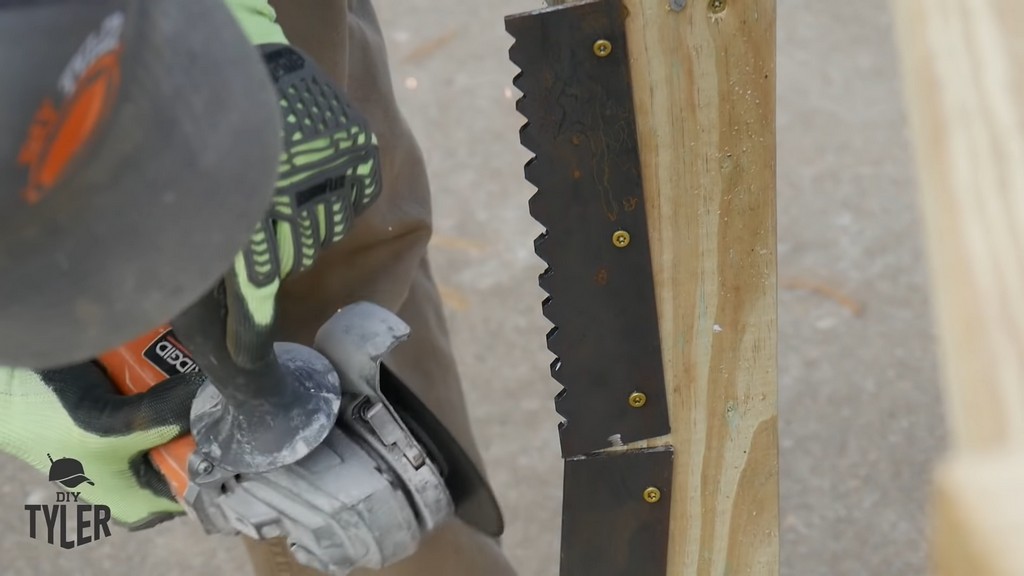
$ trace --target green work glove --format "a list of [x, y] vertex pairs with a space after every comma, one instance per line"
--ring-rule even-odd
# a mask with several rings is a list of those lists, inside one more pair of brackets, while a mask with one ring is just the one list
[[[225, 309], [209, 317], [211, 333], [224, 334], [223, 342], [235, 363], [247, 367], [258, 364], [258, 354], [268, 349], [273, 327], [275, 298], [282, 279], [310, 267], [322, 249], [344, 237], [356, 215], [373, 202], [380, 190], [376, 141], [364, 118], [349, 106], [344, 96], [304, 55], [289, 46], [274, 18], [274, 12], [264, 0], [225, 0], [253, 44], [259, 49], [279, 90], [284, 121], [283, 148], [275, 197], [266, 219], [257, 225], [249, 245], [241, 251], [217, 292], [224, 299]], [[147, 451], [186, 433], [191, 404], [202, 378], [195, 374], [175, 377], [138, 396], [120, 397], [97, 364], [88, 363], [64, 369], [40, 372], [0, 367], [0, 450], [47, 472], [51, 458], [71, 457], [81, 461], [91, 482], [72, 487], [84, 501], [110, 506], [113, 520], [132, 529], [146, 528], [183, 512], [165, 481], [144, 455]]]
[[201, 374], [193, 373], [171, 378], [140, 395], [121, 396], [96, 364], [86, 363], [63, 369], [38, 372], [22, 369], [0, 368], [0, 451], [13, 455], [45, 473], [50, 469], [51, 459], [72, 458], [82, 463], [88, 482], [66, 482], [63, 489], [80, 493], [81, 500], [110, 507], [113, 520], [132, 529], [147, 528], [182, 512], [167, 483], [145, 455], [147, 450], [170, 441], [187, 430], [191, 402], [202, 379]]
[[283, 120], [283, 147], [275, 196], [267, 218], [257, 225], [249, 247], [240, 253], [224, 282], [227, 320], [226, 340], [231, 359], [245, 367], [258, 365], [261, 355], [266, 353], [273, 331], [276, 296], [282, 279], [310, 267], [322, 249], [346, 236], [354, 218], [377, 198], [381, 188], [376, 137], [369, 128], [367, 120], [350, 105], [345, 95], [308, 57], [290, 45], [275, 20], [275, 13], [265, 0], [226, 0], [250, 40], [260, 51], [279, 93]]

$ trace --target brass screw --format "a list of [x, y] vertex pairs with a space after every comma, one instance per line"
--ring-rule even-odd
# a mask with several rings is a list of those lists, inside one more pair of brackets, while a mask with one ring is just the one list
[[661, 498], [661, 492], [658, 488], [654, 487], [649, 487], [644, 490], [643, 495], [644, 500], [649, 503], [653, 504], [659, 502]]
[[627, 246], [630, 242], [630, 234], [623, 230], [617, 230], [613, 235], [612, 239], [613, 243], [616, 247], [623, 248]]
[[593, 46], [593, 51], [595, 55], [602, 58], [607, 57], [611, 53], [612, 49], [612, 45], [608, 40], [604, 39], [600, 39], [595, 42]]
[[646, 395], [641, 392], [635, 392], [629, 395], [629, 403], [631, 407], [636, 408], [640, 408], [645, 406], [647, 399]]
[[726, 0], [710, 0], [709, 9], [712, 14], [718, 14], [724, 11], [726, 6]]

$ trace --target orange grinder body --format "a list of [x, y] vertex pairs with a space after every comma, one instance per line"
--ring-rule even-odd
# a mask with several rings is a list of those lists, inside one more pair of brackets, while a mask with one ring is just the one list
[[[99, 356], [98, 361], [104, 368], [117, 389], [124, 395], [141, 394], [172, 375], [199, 370], [182, 344], [175, 337], [170, 326], [162, 326], [132, 341]], [[177, 499], [182, 500], [189, 482], [188, 460], [197, 447], [191, 435], [187, 435], [150, 450], [149, 456], [155, 467], [164, 475]]]

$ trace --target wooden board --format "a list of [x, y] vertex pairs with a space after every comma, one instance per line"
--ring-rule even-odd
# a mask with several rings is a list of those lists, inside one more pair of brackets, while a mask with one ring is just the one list
[[893, 3], [905, 81], [905, 97], [917, 159], [921, 208], [924, 216], [932, 282], [932, 297], [942, 359], [944, 395], [953, 453], [937, 474], [932, 513], [933, 572], [945, 576], [1013, 576], [1024, 574], [1024, 500], [1020, 495], [1024, 484], [1024, 260], [1024, 82], [1024, 3], [1016, 0], [900, 0]]
[[690, 2], [680, 11], [672, 10], [666, 0], [625, 0], [630, 13], [626, 21], [663, 352], [673, 435], [646, 445], [671, 443], [676, 450], [668, 572], [672, 575], [778, 575], [778, 498], [776, 246], [775, 43], [776, 12], [774, 0], [718, 0]]
[[932, 501], [932, 543], [935, 572], [943, 576], [1019, 576], [1024, 573], [1024, 552], [1021, 547], [1024, 530], [1024, 499], [1020, 496], [1024, 481], [1024, 451], [1001, 452], [994, 453], [964, 455], [952, 458], [941, 466], [936, 477], [936, 488]]
[[1024, 90], [1024, 4], [1018, 0], [898, 0], [894, 5], [904, 68], [906, 100], [917, 156], [921, 206], [925, 221], [936, 318], [944, 375], [944, 393], [954, 449], [981, 449], [1024, 441], [1024, 258]]

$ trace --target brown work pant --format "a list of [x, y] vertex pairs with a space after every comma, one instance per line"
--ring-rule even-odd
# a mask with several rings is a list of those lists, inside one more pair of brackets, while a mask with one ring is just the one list
[[[438, 292], [430, 272], [426, 251], [431, 232], [430, 194], [423, 157], [395, 101], [382, 33], [369, 0], [277, 0], [274, 4], [281, 25], [290, 42], [307, 53], [326, 70], [367, 117], [380, 142], [384, 187], [379, 201], [358, 219], [349, 236], [322, 255], [312, 269], [286, 281], [279, 299], [281, 339], [311, 344], [317, 328], [342, 306], [360, 299], [375, 302], [397, 313], [413, 329], [410, 339], [398, 346], [386, 363], [433, 409], [482, 468], [482, 463], [471, 430]], [[374, 574], [385, 576], [510, 576], [515, 574], [496, 541], [453, 519], [423, 542], [419, 551], [407, 560]], [[284, 541], [246, 542], [257, 576], [313, 575], [318, 573], [293, 562]], [[369, 576], [367, 571], [357, 571], [358, 576]]]

